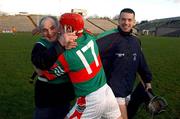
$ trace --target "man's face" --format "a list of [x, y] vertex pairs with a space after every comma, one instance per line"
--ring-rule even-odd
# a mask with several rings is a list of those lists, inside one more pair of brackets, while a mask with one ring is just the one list
[[42, 34], [47, 40], [52, 42], [56, 40], [57, 35], [58, 31], [56, 26], [54, 26], [54, 23], [52, 19], [48, 19], [44, 22], [44, 26], [42, 30]]
[[135, 18], [134, 14], [125, 12], [122, 12], [120, 16], [119, 23], [120, 29], [121, 27], [122, 31], [126, 32], [130, 32], [133, 27], [135, 24]]

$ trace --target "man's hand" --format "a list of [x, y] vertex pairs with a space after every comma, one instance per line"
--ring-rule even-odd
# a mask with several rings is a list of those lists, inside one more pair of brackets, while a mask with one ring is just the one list
[[149, 91], [147, 90], [152, 89], [151, 83], [146, 83], [146, 89], [144, 90]]
[[32, 30], [32, 34], [33, 36], [39, 34], [40, 32], [40, 31], [39, 27], [37, 27]]
[[65, 49], [68, 49], [75, 48], [77, 45], [78, 44], [74, 41], [79, 37], [76, 35], [76, 31], [75, 31], [71, 33], [66, 33], [62, 34], [58, 40], [61, 45], [65, 47]]
[[35, 71], [39, 77], [40, 76], [42, 75], [42, 70], [37, 68], [34, 66]]

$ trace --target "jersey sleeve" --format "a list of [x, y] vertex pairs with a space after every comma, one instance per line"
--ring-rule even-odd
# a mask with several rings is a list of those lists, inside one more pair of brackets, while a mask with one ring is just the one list
[[62, 54], [64, 52], [64, 48], [58, 43], [54, 43], [52, 47], [48, 49], [41, 44], [40, 43], [36, 43], [32, 51], [31, 56], [31, 60], [33, 64], [34, 66], [35, 64], [35, 67], [42, 70], [46, 70], [50, 68], [55, 62], [59, 54]]
[[111, 69], [113, 61], [113, 57], [114, 47], [113, 48], [114, 43], [112, 39], [110, 35], [104, 36], [100, 34], [101, 35], [97, 37], [98, 39], [97, 38], [96, 42], [98, 46], [101, 59], [105, 73], [107, 78], [111, 77], [110, 76]]

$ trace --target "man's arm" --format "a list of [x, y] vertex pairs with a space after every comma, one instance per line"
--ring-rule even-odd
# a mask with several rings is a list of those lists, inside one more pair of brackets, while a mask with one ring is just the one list
[[145, 85], [146, 90], [153, 88], [151, 86], [152, 75], [151, 71], [150, 71], [146, 61], [143, 53], [142, 52], [141, 50], [140, 62], [139, 63], [138, 72], [142, 79]]

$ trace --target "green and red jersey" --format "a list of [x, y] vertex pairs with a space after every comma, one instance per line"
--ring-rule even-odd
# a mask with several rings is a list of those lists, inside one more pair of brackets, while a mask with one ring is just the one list
[[82, 36], [75, 41], [79, 44], [78, 45], [77, 47], [66, 51], [58, 57], [58, 59], [54, 65], [53, 65], [49, 71], [46, 71], [46, 73], [44, 73], [44, 77], [45, 76], [50, 80], [54, 79], [54, 77], [59, 76], [64, 73], [68, 73], [69, 76], [71, 81], [73, 84], [75, 91], [76, 96], [85, 96], [95, 91], [101, 87], [106, 83], [106, 79], [105, 75], [100, 58], [97, 45], [95, 39], [96, 41], [95, 37], [84, 31]]
[[[69, 82], [69, 78], [67, 74], [65, 74], [62, 70], [57, 67], [55, 68], [53, 72], [58, 72], [58, 74], [61, 70], [62, 71], [59, 75], [61, 74], [61, 76], [59, 76], [56, 74], [58, 76], [54, 76], [50, 78], [50, 81], [48, 77], [40, 76], [37, 78], [47, 78], [49, 80], [48, 83], [57, 84]], [[43, 46], [48, 49], [52, 47], [53, 46], [53, 42], [50, 42], [44, 38], [40, 38], [38, 42], [35, 42], [41, 44]], [[51, 76], [52, 75], [52, 71], [48, 72], [49, 71], [43, 71], [46, 72], [46, 75]]]

